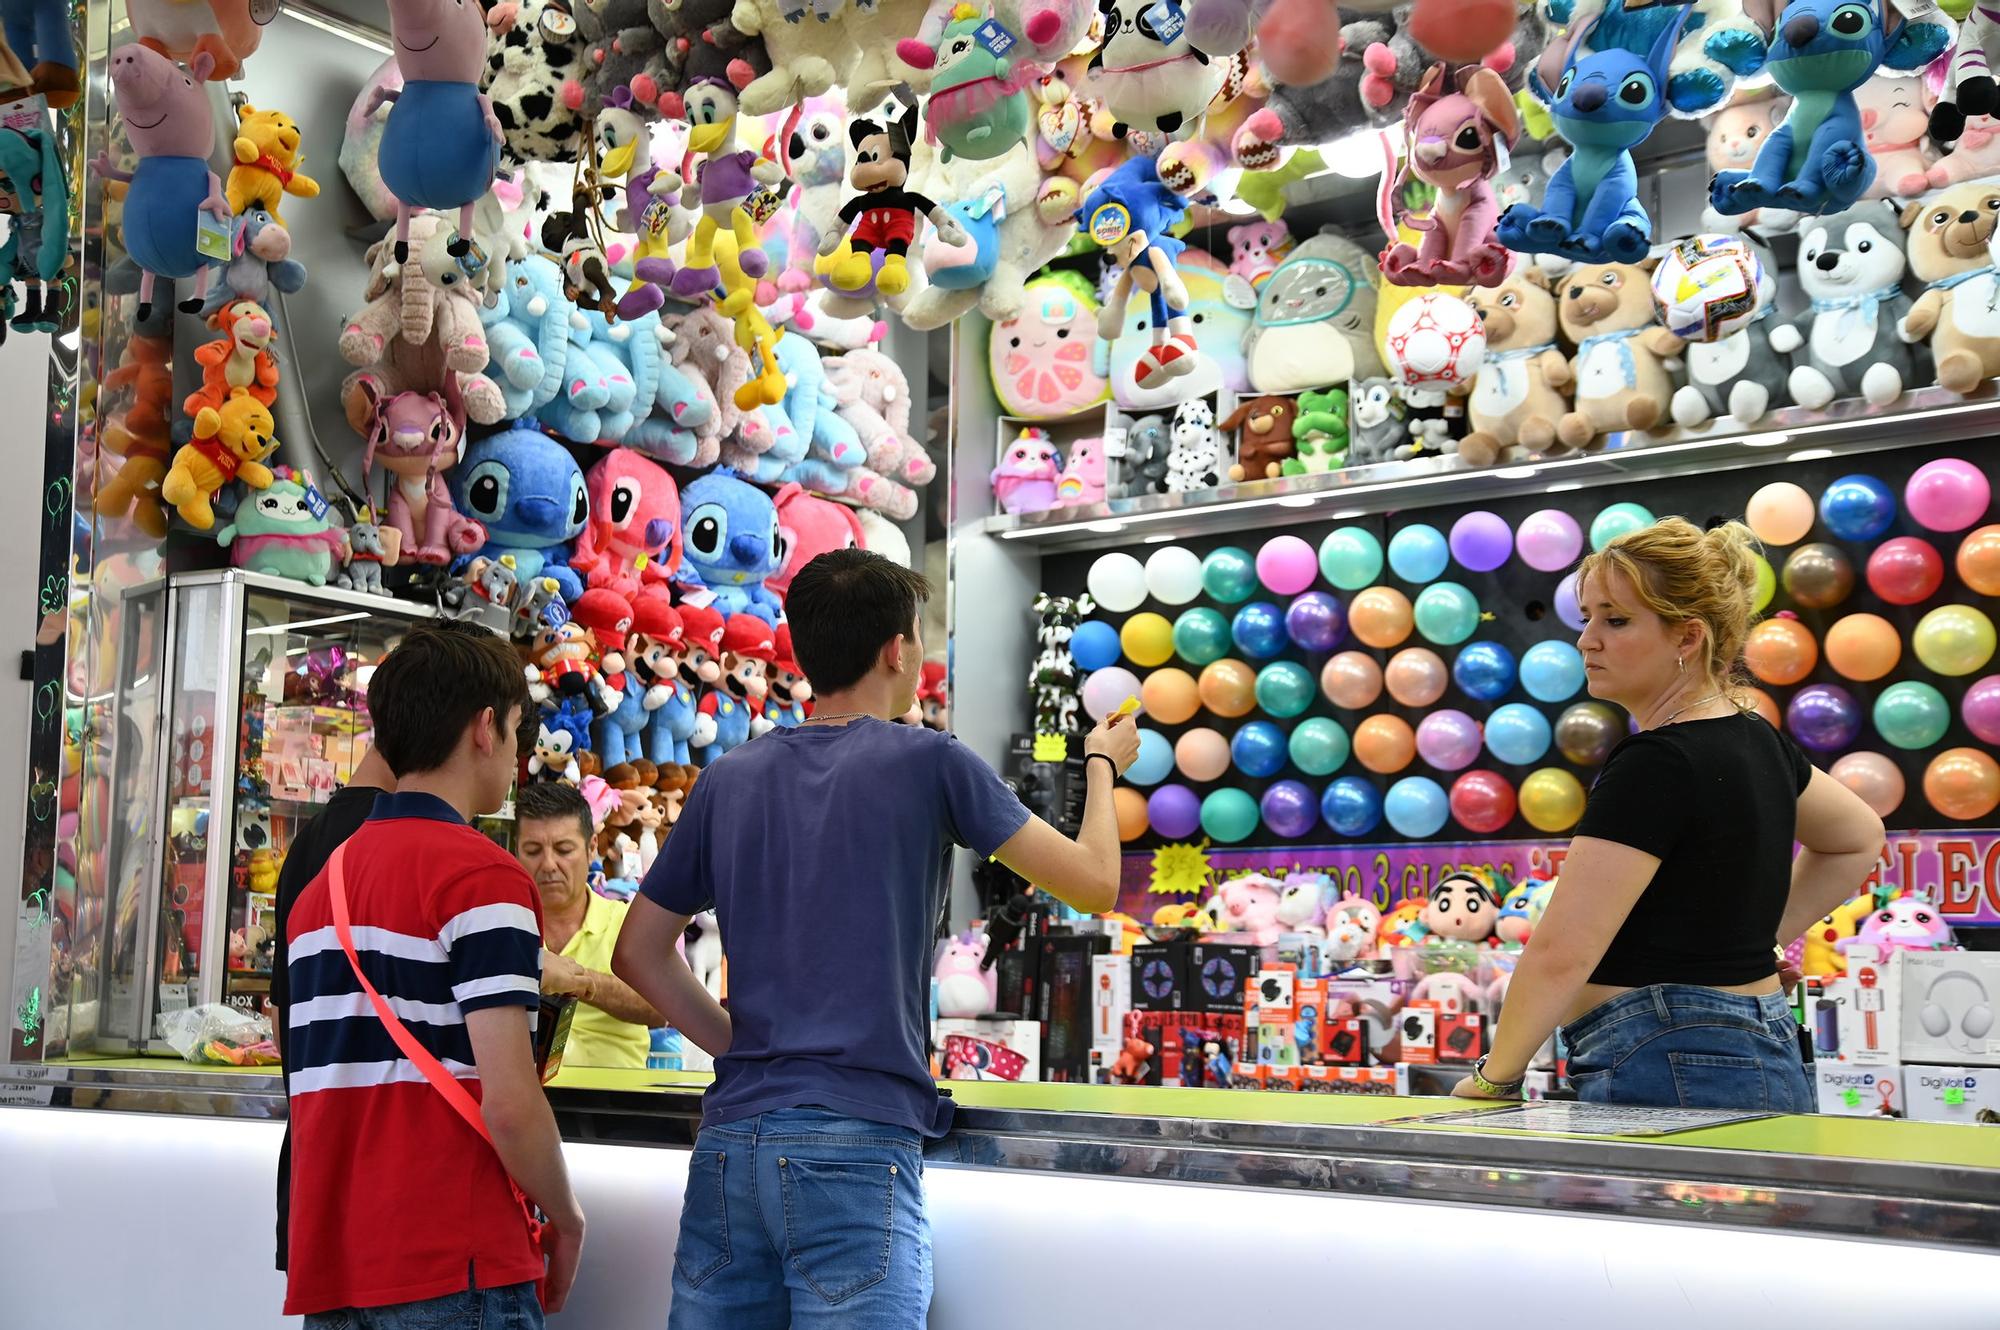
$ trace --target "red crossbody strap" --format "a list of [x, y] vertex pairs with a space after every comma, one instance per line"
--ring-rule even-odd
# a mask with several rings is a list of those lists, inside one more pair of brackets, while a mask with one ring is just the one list
[[481, 1137], [491, 1142], [479, 1105], [459, 1081], [445, 1070], [441, 1062], [416, 1039], [367, 977], [360, 964], [353, 940], [343, 867], [346, 844], [336, 848], [328, 864], [330, 895], [335, 931], [355, 975], [396, 1045], [446, 1101]]

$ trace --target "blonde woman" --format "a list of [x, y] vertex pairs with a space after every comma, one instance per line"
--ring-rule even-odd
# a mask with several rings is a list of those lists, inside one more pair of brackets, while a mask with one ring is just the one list
[[1456, 1093], [1473, 1098], [1517, 1098], [1530, 1059], [1560, 1022], [1568, 1048], [1570, 1077], [1584, 1102], [1811, 1113], [1815, 1102], [1773, 947], [1857, 892], [1875, 864], [1885, 838], [1880, 820], [1858, 797], [1812, 765], [1790, 739], [1740, 704], [1731, 687], [1752, 617], [1756, 545], [1747, 528], [1734, 522], [1706, 532], [1676, 517], [1613, 541], [1581, 564], [1578, 597], [1587, 623], [1580, 637], [1589, 694], [1625, 707], [1639, 727], [1612, 752], [1596, 781], [1562, 867], [1562, 881], [1517, 968], [1493, 1049]]

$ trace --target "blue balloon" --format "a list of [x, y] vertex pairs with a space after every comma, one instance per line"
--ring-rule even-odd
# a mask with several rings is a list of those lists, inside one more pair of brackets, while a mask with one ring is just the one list
[[1422, 523], [1401, 528], [1391, 540], [1388, 547], [1388, 562], [1395, 575], [1403, 581], [1414, 584], [1428, 583], [1441, 575], [1449, 564], [1449, 547], [1445, 536], [1434, 527]]
[[1513, 652], [1498, 642], [1483, 640], [1470, 643], [1461, 650], [1452, 667], [1454, 681], [1466, 695], [1482, 701], [1495, 701], [1512, 690], [1517, 676], [1517, 663]]
[[1898, 511], [1894, 493], [1878, 478], [1864, 474], [1853, 474], [1838, 479], [1824, 491], [1819, 504], [1821, 517], [1831, 532], [1840, 539], [1857, 542], [1871, 542], [1885, 534], [1894, 523]]
[[1245, 605], [1237, 611], [1231, 626], [1232, 637], [1239, 650], [1249, 657], [1264, 659], [1277, 656], [1289, 643], [1283, 612], [1275, 605], [1268, 602], [1257, 601]]
[[1389, 824], [1400, 834], [1413, 839], [1427, 838], [1442, 829], [1449, 816], [1449, 801], [1445, 791], [1438, 783], [1426, 777], [1407, 777], [1392, 785], [1384, 798], [1383, 809]]
[[1072, 634], [1070, 650], [1074, 663], [1080, 671], [1089, 672], [1115, 664], [1121, 659], [1122, 649], [1118, 630], [1111, 625], [1099, 620], [1088, 620], [1078, 625]]
[[1538, 701], [1552, 703], [1565, 701], [1572, 697], [1585, 685], [1584, 662], [1578, 649], [1568, 642], [1551, 640], [1536, 643], [1521, 657], [1518, 676], [1524, 690]]
[[1230, 743], [1232, 762], [1243, 775], [1259, 779], [1272, 777], [1285, 767], [1288, 757], [1288, 742], [1285, 734], [1276, 724], [1260, 720], [1247, 723], [1237, 730]]
[[1333, 831], [1345, 837], [1359, 837], [1370, 833], [1379, 825], [1382, 815], [1382, 796], [1372, 784], [1360, 777], [1348, 776], [1336, 779], [1323, 792], [1321, 800], [1322, 817]]
[[1525, 766], [1539, 761], [1548, 750], [1552, 739], [1552, 727], [1546, 716], [1535, 707], [1519, 702], [1502, 705], [1488, 717], [1484, 727], [1484, 737], [1487, 748], [1497, 760], [1510, 765]]
[[1139, 752], [1126, 773], [1126, 779], [1132, 783], [1142, 785], [1153, 785], [1166, 777], [1174, 768], [1174, 746], [1158, 732], [1143, 728], [1138, 731]]

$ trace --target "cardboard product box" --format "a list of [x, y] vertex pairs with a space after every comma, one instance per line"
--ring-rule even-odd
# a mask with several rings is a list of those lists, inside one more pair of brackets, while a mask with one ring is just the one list
[[1353, 1067], [1349, 1066], [1305, 1067], [1302, 1089], [1309, 1093], [1354, 1094], [1389, 1096], [1407, 1095], [1409, 1091], [1409, 1074], [1406, 1066]]
[[[1848, 971], [1845, 981], [1827, 986], [1834, 1005], [1838, 1047], [1833, 1054], [1837, 1061], [1866, 1066], [1898, 1066], [1903, 1060], [1901, 1046], [1903, 994], [1902, 967], [1908, 952], [1892, 952], [1886, 959], [1878, 956], [1874, 947], [1852, 947], [1847, 954]], [[1815, 1042], [1819, 1042], [1817, 1012]]]
[[1323, 939], [1314, 934], [1290, 932], [1281, 935], [1275, 945], [1276, 963], [1293, 966], [1301, 976], [1320, 976], [1326, 971], [1323, 953]]
[[1185, 1011], [1240, 1014], [1244, 1006], [1246, 986], [1261, 964], [1260, 948], [1236, 944], [1195, 943], [1189, 949], [1186, 979], [1178, 1009]]
[[1484, 1055], [1487, 1045], [1485, 1017], [1479, 1013], [1467, 1012], [1441, 1011], [1438, 1017], [1436, 1056], [1438, 1062], [1470, 1065]]
[[1561, 1076], [1553, 1070], [1530, 1070], [1526, 1073], [1522, 1088], [1522, 1098], [1527, 1101], [1537, 1101], [1551, 1098], [1561, 1086]]
[[1431, 1001], [1408, 1002], [1396, 1019], [1396, 1028], [1401, 1040], [1401, 1061], [1413, 1064], [1435, 1064], [1438, 1060], [1439, 1004]]
[[1194, 944], [1186, 942], [1136, 944], [1131, 954], [1130, 981], [1131, 1006], [1138, 1011], [1172, 1012], [1178, 1009], [1181, 996], [1187, 987], [1188, 966]]
[[1296, 1093], [1304, 1089], [1306, 1068], [1297, 1065], [1285, 1066], [1264, 1065], [1259, 1068], [1262, 1076], [1262, 1088], [1267, 1091]]
[[1901, 954], [1901, 1054], [1905, 1064], [2000, 1067], [2000, 962], [2000, 952], [1909, 952]]
[[983, 1080], [1033, 1083], [1041, 1078], [1042, 1025], [1037, 1021], [950, 1018], [937, 1021], [934, 1036], [939, 1052], [941, 1073], [947, 1080]]
[[1983, 1114], [2000, 1115], [2000, 1073], [1989, 1067], [1910, 1065], [1903, 1068], [1903, 1083], [1911, 1119], [1916, 1121], [1964, 1124], [1978, 1124]]
[[1834, 1061], [1816, 1063], [1814, 1070], [1818, 1112], [1824, 1115], [1901, 1118], [1907, 1115], [1901, 1069], [1893, 1067], [1872, 1067]]
[[1345, 1017], [1321, 1023], [1318, 1046], [1319, 1062], [1331, 1065], [1358, 1066], [1368, 1065], [1371, 1061], [1371, 1034], [1368, 1020], [1360, 1017]]
[[1042, 1075], [1044, 1080], [1064, 1082], [1086, 1081], [1094, 1030], [1093, 961], [1109, 951], [1109, 940], [1101, 933], [1086, 935], [1044, 935], [1037, 946], [1040, 955], [1037, 1014], [1043, 1025]]
[[1122, 1047], [1126, 1013], [1132, 1009], [1131, 958], [1126, 955], [1107, 954], [1094, 956], [1091, 962], [1091, 1042], [1093, 1048], [1117, 1050]]
[[1290, 1024], [1296, 1017], [1295, 998], [1297, 968], [1287, 965], [1274, 965], [1258, 969], [1252, 981], [1256, 1003], [1259, 1009], [1258, 1022], [1268, 1025]]

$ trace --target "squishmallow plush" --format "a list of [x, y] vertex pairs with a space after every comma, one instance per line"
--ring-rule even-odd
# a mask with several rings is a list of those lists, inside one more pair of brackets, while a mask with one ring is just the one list
[[1110, 392], [1103, 372], [1092, 364], [1099, 304], [1086, 279], [1073, 271], [1042, 274], [1026, 284], [1026, 301], [1017, 316], [991, 326], [988, 359], [995, 392], [1004, 413], [1033, 420], [1068, 417], [1103, 402]]

